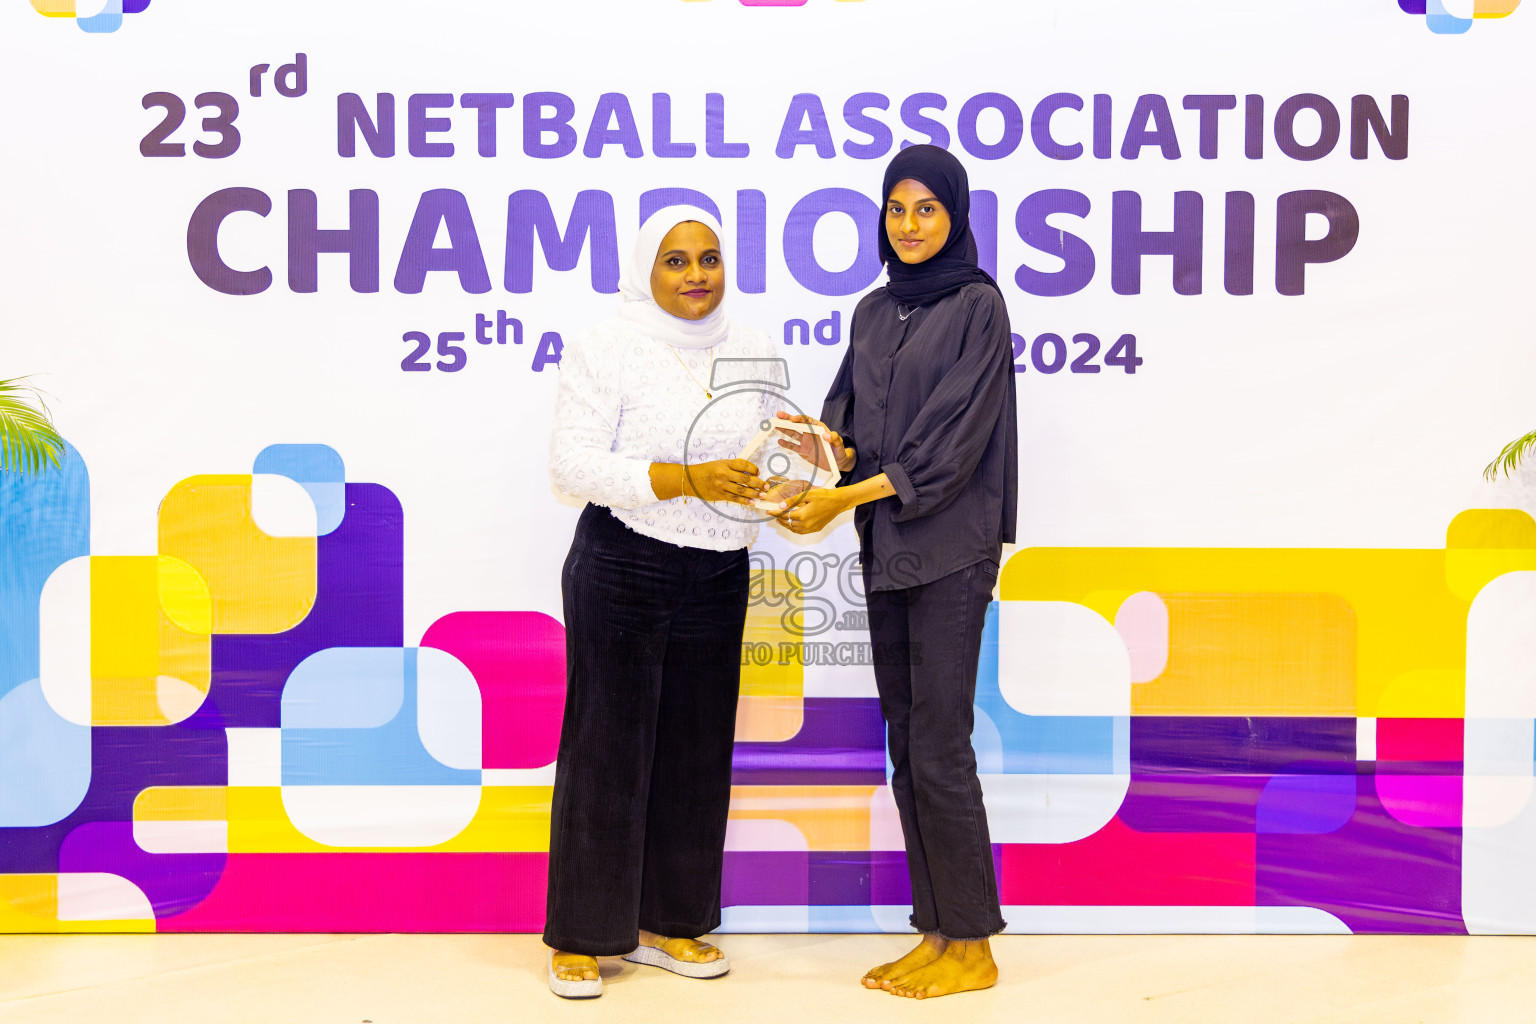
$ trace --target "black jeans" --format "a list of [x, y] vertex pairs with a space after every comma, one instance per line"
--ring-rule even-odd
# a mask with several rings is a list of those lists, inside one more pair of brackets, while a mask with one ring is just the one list
[[[997, 565], [989, 561], [967, 567], [930, 583], [895, 591], [867, 592], [868, 624], [877, 655], [874, 668], [893, 770], [891, 785], [904, 833], [913, 899], [912, 925], [920, 931], [956, 940], [984, 938], [1003, 929], [991, 844], [971, 740], [974, 698], [984, 617], [996, 579]], [[889, 652], [908, 652], [908, 657], [892, 657]]]
[[588, 505], [580, 518], [562, 578], [567, 638], [567, 690], [552, 808], [545, 943], [559, 950], [595, 956], [627, 954], [635, 948], [640, 927], [670, 937], [698, 937], [720, 923], [720, 891], [749, 569], [745, 549], [725, 552], [681, 547], [639, 535], [614, 518], [606, 507]]

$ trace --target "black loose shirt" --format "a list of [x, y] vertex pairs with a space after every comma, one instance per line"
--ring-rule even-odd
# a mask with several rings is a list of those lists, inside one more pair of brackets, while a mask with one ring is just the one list
[[1015, 541], [1017, 470], [1016, 404], [1011, 334], [1005, 302], [995, 289], [978, 282], [922, 307], [899, 306], [883, 288], [864, 296], [853, 315], [849, 346], [823, 407], [822, 419], [856, 450], [856, 465], [842, 482], [854, 483], [887, 473], [896, 495], [858, 505], [854, 514], [870, 589], [880, 592], [924, 584], [979, 562], [1000, 560], [1002, 543]]

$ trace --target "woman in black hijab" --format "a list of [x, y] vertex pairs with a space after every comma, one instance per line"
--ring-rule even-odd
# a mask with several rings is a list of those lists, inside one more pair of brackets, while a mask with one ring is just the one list
[[[1014, 372], [1008, 312], [995, 282], [980, 268], [969, 222], [969, 188], [965, 169], [946, 150], [924, 145], [900, 151], [885, 171], [880, 249], [890, 283], [864, 297], [853, 316], [849, 348], [821, 412], [834, 437], [843, 487], [813, 490], [779, 516], [794, 533], [814, 533], [852, 507], [861, 550], [876, 680], [888, 733], [892, 789], [905, 836], [913, 900], [912, 924], [924, 937], [910, 954], [866, 973], [864, 985], [918, 998], [990, 987], [998, 976], [987, 939], [1003, 928], [990, 840], [970, 737], [983, 619], [994, 590], [1003, 543], [1014, 541], [1017, 455]], [[806, 449], [801, 434], [784, 432]]]

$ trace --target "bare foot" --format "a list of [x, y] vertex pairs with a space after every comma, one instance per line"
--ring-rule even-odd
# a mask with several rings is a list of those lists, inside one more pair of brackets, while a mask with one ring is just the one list
[[996, 984], [998, 972], [990, 951], [989, 940], [984, 940], [951, 942], [939, 957], [907, 974], [891, 978], [884, 987], [894, 995], [919, 999], [965, 991], [985, 989]]
[[661, 950], [677, 960], [702, 963], [715, 961], [723, 956], [722, 952], [712, 944], [694, 939], [678, 938], [669, 938], [641, 929], [639, 933], [639, 943]]
[[896, 961], [880, 965], [867, 972], [862, 979], [862, 984], [870, 989], [890, 988], [890, 979], [906, 974], [937, 959], [945, 950], [948, 941], [938, 936], [925, 934], [918, 946]]
[[557, 978], [563, 981], [583, 981], [597, 980], [599, 976], [598, 964], [594, 957], [554, 950], [552, 954], [551, 963]]

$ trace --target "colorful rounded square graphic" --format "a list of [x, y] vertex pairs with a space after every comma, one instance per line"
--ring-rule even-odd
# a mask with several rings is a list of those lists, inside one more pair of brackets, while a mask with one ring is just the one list
[[22, 874], [0, 875], [0, 932], [58, 933], [69, 932], [152, 932], [156, 930], [153, 908], [143, 892], [126, 879], [114, 874], [98, 872], [60, 872], [47, 874]]
[[485, 731], [481, 743], [483, 768], [495, 770], [538, 769], [553, 763], [557, 751], [566, 690], [565, 630], [561, 624], [547, 615], [530, 612], [455, 612], [443, 617], [425, 631], [420, 648], [428, 658], [439, 655], [465, 667], [478, 685]]
[[[212, 632], [218, 634], [269, 634], [287, 631], [305, 619], [315, 604], [317, 589], [317, 536], [276, 536], [262, 529], [255, 514], [255, 477], [251, 475], [209, 475], [191, 477], [175, 485], [162, 501], [159, 513], [159, 552], [187, 563], [206, 582], [212, 605]], [[306, 491], [296, 486], [287, 493], [305, 499]]]
[[52, 706], [68, 721], [87, 726], [162, 726], [186, 720], [200, 708], [212, 688], [211, 604], [207, 585], [189, 564], [169, 556], [90, 556], [65, 563], [51, 575], [40, 601], [42, 688]]
[[792, 624], [802, 621], [805, 594], [799, 579], [785, 570], [758, 570], [753, 571], [750, 600], [744, 629], [739, 701], [735, 737], [737, 742], [784, 742], [799, 734], [804, 723], [803, 659], [783, 656], [783, 651], [795, 649], [802, 637]]
[[[1536, 550], [1515, 545], [1532, 523], [1524, 513], [1476, 512], [1459, 515], [1447, 549], [1024, 549], [1005, 564], [1001, 578], [1003, 601], [1062, 601], [1077, 603], [1115, 623], [1130, 659], [1132, 715], [1280, 715], [1433, 718], [1462, 716], [1468, 607], [1480, 588], [1503, 573], [1530, 568]], [[1463, 538], [1491, 532], [1502, 548], [1469, 548]]]
[[430, 648], [332, 648], [315, 653], [296, 668], [284, 688], [282, 699], [282, 798], [289, 817], [302, 833], [326, 845], [337, 847], [419, 847], [439, 845], [459, 834], [473, 819], [481, 801], [481, 697], [474, 675], [452, 655]]
[[[263, 449], [247, 475], [190, 477], [160, 506], [158, 553], [89, 555], [84, 480], [0, 486], [0, 536], [14, 537], [0, 581], [0, 624], [37, 636], [11, 645], [0, 707], [0, 931], [538, 930], [564, 686], [566, 631], [555, 616], [531, 611], [443, 611], [411, 648], [403, 629], [405, 510], [383, 485], [347, 481], [340, 454], [324, 445], [280, 444]], [[1020, 549], [1003, 568], [1002, 599], [987, 610], [975, 699], [975, 749], [1007, 916], [1015, 930], [1187, 925], [1198, 931], [1247, 920], [1238, 930], [1528, 931], [1536, 927], [1536, 899], [1525, 880], [1536, 841], [1536, 646], [1526, 626], [1536, 614], [1536, 520], [1506, 509], [1458, 515], [1442, 549]], [[762, 571], [746, 630], [742, 690], [725, 866], [724, 927], [735, 930], [903, 930], [909, 893], [878, 699], [836, 691], [784, 653], [810, 601], [794, 576]], [[69, 509], [57, 543], [38, 535], [31, 509]]]
[[47, 17], [73, 18], [81, 30], [92, 33], [110, 33], [116, 31], [122, 26], [124, 15], [141, 13], [149, 7], [152, 0], [31, 0], [33, 9]]
[[[329, 446], [314, 444], [281, 444], [269, 446], [258, 455], [253, 466], [253, 518], [268, 531], [283, 535], [296, 535], [301, 532], [292, 525], [298, 521], [309, 527], [308, 534], [318, 536], [330, 535], [342, 522], [346, 507], [344, 463], [340, 455]], [[291, 516], [284, 516], [283, 495], [269, 484], [266, 491], [257, 490], [260, 485], [271, 478], [291, 481], [305, 492], [313, 508], [298, 507]], [[284, 520], [282, 528], [274, 530], [266, 525], [272, 520]], [[297, 496], [289, 492], [287, 504], [291, 506]]]
[[1424, 17], [1427, 27], [1436, 34], [1456, 35], [1466, 33], [1478, 19], [1494, 19], [1506, 17], [1517, 9], [1521, 0], [1398, 0], [1398, 5], [1403, 12]]

